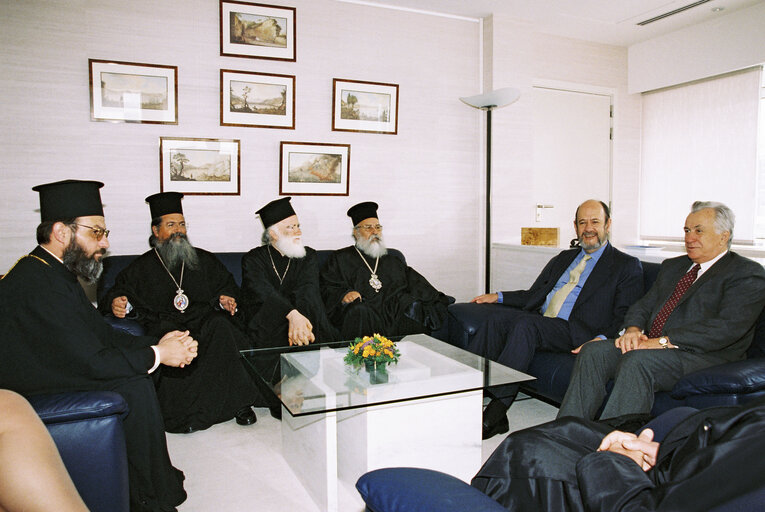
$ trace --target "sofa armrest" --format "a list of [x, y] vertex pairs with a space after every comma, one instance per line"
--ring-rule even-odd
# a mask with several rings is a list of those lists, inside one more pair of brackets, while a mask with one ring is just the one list
[[127, 410], [127, 404], [120, 394], [107, 391], [84, 391], [82, 392], [69, 392], [63, 393], [34, 395], [29, 397], [30, 403], [45, 424], [51, 424], [97, 418], [117, 414], [123, 415]]
[[674, 399], [683, 399], [690, 396], [705, 394], [734, 394], [751, 393], [765, 390], [765, 358], [756, 358], [717, 365], [703, 369], [686, 375], [676, 383], [670, 394]]
[[142, 336], [146, 334], [145, 330], [141, 324], [134, 320], [129, 318], [117, 318], [110, 314], [106, 314], [103, 319], [115, 329], [121, 330], [136, 336]]
[[506, 512], [505, 508], [491, 498], [457, 478], [437, 471], [417, 468], [385, 468], [366, 473], [356, 482], [356, 487], [367, 505], [367, 510], [374, 512], [460, 512], [471, 511], [494, 512]]

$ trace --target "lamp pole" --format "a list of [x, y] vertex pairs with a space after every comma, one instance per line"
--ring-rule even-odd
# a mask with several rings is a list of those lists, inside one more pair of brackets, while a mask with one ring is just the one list
[[506, 106], [518, 100], [520, 96], [520, 90], [509, 87], [470, 97], [461, 97], [460, 100], [470, 106], [487, 112], [486, 143], [486, 180], [485, 243], [485, 293], [490, 293], [491, 269], [491, 147], [492, 109]]

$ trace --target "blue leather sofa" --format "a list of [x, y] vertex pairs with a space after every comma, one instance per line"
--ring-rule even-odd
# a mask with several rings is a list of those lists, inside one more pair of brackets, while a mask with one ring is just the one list
[[[765, 310], [758, 320], [753, 343], [748, 351], [746, 360], [716, 366], [688, 374], [681, 379], [670, 392], [657, 392], [651, 415], [655, 416], [673, 407], [688, 406], [700, 409], [715, 406], [740, 404], [761, 396], [765, 396]], [[537, 351], [527, 372], [537, 379], [522, 386], [524, 392], [559, 406], [567, 389], [576, 356], [571, 354]], [[456, 303], [449, 306], [447, 338], [441, 338], [458, 347], [467, 348], [477, 330], [493, 312], [506, 306], [491, 304]], [[649, 289], [658, 274], [660, 264], [643, 262], [645, 291]]]
[[[97, 296], [99, 300], [113, 285], [118, 274], [138, 256], [136, 255], [120, 255], [104, 258], [104, 270], [97, 286]], [[231, 273], [235, 280], [237, 285], [241, 287], [242, 277], [241, 259], [246, 252], [219, 252], [214, 254]], [[143, 328], [136, 322], [129, 319], [117, 319], [107, 315], [108, 321], [116, 328], [122, 329], [137, 335], [143, 334]], [[333, 250], [317, 250], [317, 255], [320, 267], [324, 265]], [[445, 321], [442, 328], [431, 334], [440, 339], [446, 339], [447, 325]], [[399, 250], [388, 248], [389, 253], [397, 257], [406, 263], [405, 256]], [[450, 303], [454, 303], [454, 298], [449, 297]]]
[[[507, 512], [504, 507], [478, 490], [450, 475], [428, 469], [399, 467], [374, 470], [363, 475], [355, 484], [365, 503], [367, 512]], [[765, 509], [765, 484], [758, 489], [718, 506], [710, 508], [710, 512], [736, 512], [744, 510], [751, 511]], [[654, 439], [660, 442], [672, 427], [697, 410], [689, 407], [679, 407], [666, 412], [644, 426], [654, 429]]]
[[122, 419], [127, 410], [127, 405], [120, 394], [112, 392], [89, 391], [34, 395], [27, 398], [48, 429], [56, 445], [66, 467], [78, 491], [91, 512], [129, 512], [129, 495], [128, 468]]

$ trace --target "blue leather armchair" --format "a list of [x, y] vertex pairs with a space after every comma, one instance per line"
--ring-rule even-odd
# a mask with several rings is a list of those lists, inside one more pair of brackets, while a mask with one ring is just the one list
[[57, 447], [65, 465], [78, 491], [91, 512], [129, 512], [129, 493], [128, 468], [122, 419], [128, 406], [120, 394], [112, 392], [88, 391], [35, 395], [27, 398], [48, 429]]
[[[656, 416], [674, 407], [689, 406], [701, 409], [715, 406], [740, 404], [765, 395], [765, 310], [759, 318], [752, 345], [748, 351], [746, 360], [721, 365], [694, 372], [683, 377], [670, 392], [656, 392], [652, 415]], [[535, 355], [527, 372], [537, 380], [522, 385], [522, 391], [558, 406], [562, 400], [569, 383], [575, 359], [573, 354], [538, 351]], [[467, 303], [449, 305], [448, 332], [445, 341], [462, 348], [467, 347], [478, 329], [494, 311], [505, 306]], [[647, 291], [655, 280], [661, 265], [655, 263], [643, 262], [644, 286]]]

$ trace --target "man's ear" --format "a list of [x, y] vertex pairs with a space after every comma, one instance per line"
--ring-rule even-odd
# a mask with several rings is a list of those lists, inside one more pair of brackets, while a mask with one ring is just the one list
[[51, 234], [54, 239], [59, 243], [65, 247], [69, 245], [73, 233], [69, 226], [62, 222], [57, 222], [53, 225]]
[[279, 238], [279, 234], [278, 234], [277, 230], [270, 228], [269, 227], [268, 231], [270, 238], [272, 242], [276, 242]]
[[158, 227], [156, 226], [151, 226], [152, 232], [155, 237], [158, 237], [159, 231]]

